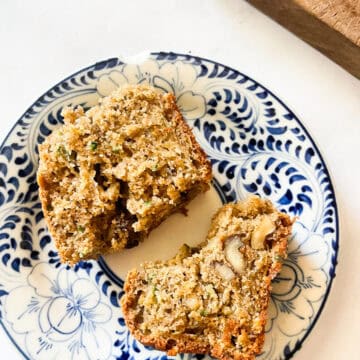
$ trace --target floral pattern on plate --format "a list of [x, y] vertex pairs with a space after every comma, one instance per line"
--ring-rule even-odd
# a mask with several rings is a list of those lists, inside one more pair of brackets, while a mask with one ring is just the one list
[[[260, 359], [288, 359], [298, 350], [315, 323], [327, 298], [335, 272], [338, 244], [338, 217], [334, 192], [322, 157], [308, 133], [294, 114], [271, 92], [244, 74], [218, 63], [192, 56], [169, 53], [154, 53], [139, 64], [127, 64], [116, 58], [100, 62], [68, 77], [39, 98], [18, 121], [5, 140], [0, 151], [0, 321], [10, 338], [26, 359], [46, 359], [167, 359], [166, 354], [143, 346], [133, 339], [126, 328], [119, 304], [123, 291], [123, 280], [115, 276], [103, 260], [79, 263], [73, 268], [60, 264], [54, 245], [47, 231], [37, 194], [36, 173], [38, 157], [37, 147], [53, 129], [62, 123], [61, 110], [64, 106], [80, 104], [87, 108], [95, 104], [98, 98], [127, 83], [149, 83], [162, 91], [173, 91], [184, 115], [200, 144], [211, 160], [216, 187], [223, 202], [236, 201], [251, 193], [269, 197], [279, 209], [298, 218], [289, 245], [289, 255], [279, 276], [274, 280], [266, 332], [266, 342]], [[201, 355], [181, 354], [178, 359], [200, 359], [205, 357]]]

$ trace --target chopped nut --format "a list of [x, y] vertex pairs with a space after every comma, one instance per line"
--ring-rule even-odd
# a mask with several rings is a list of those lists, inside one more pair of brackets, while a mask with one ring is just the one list
[[245, 271], [246, 263], [243, 254], [238, 249], [244, 245], [239, 236], [233, 236], [229, 238], [228, 238], [225, 243], [225, 256], [226, 260], [230, 263], [232, 267], [235, 271], [237, 273], [240, 275]]
[[197, 296], [193, 294], [186, 298], [186, 305], [192, 310], [197, 310], [201, 305], [201, 304]]
[[215, 269], [217, 272], [221, 277], [223, 279], [227, 281], [228, 281], [232, 280], [235, 276], [234, 272], [231, 269], [231, 268], [224, 264], [218, 263], [219, 262], [215, 263]]
[[252, 234], [251, 241], [251, 247], [256, 250], [260, 250], [264, 249], [265, 238], [275, 230], [275, 226], [272, 220], [267, 216], [262, 219], [260, 223], [254, 230]]
[[118, 179], [122, 179], [126, 177], [127, 171], [127, 166], [126, 162], [122, 161], [114, 168], [113, 168], [112, 172], [114, 176]]

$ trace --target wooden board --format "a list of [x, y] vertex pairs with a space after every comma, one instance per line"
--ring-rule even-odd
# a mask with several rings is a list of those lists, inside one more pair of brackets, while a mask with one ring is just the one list
[[271, 17], [279, 23], [316, 48], [355, 76], [360, 78], [360, 0], [270, 0], [247, 0], [260, 10]]

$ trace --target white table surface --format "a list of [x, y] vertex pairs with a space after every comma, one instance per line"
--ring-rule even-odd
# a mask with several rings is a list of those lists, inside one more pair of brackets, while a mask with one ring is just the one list
[[[241, 0], [204, 0], [102, 1], [77, 0], [47, 1], [15, 1], [5, 0], [0, 2], [0, 141], [4, 138], [14, 123], [34, 100], [53, 85], [75, 71], [99, 60], [115, 56], [136, 54], [144, 50], [159, 50], [193, 54], [218, 61], [244, 72], [272, 90], [295, 112], [313, 136], [322, 153], [329, 168], [335, 188], [341, 218], [340, 253], [336, 279], [321, 317], [300, 351], [295, 354], [294, 360], [317, 360], [359, 359], [360, 309], [360, 217], [360, 82], [315, 50]], [[2, 331], [0, 331], [0, 359], [18, 359], [22, 358]]]

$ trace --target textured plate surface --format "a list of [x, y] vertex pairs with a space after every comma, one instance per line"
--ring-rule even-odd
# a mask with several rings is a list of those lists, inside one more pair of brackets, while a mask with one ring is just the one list
[[[87, 108], [94, 105], [99, 97], [126, 83], [138, 83], [147, 82], [160, 89], [174, 92], [179, 106], [200, 144], [211, 160], [215, 180], [210, 193], [190, 206], [190, 221], [179, 236], [175, 218], [160, 227], [152, 238], [175, 237], [177, 242], [187, 242], [187, 233], [206, 233], [208, 217], [207, 208], [200, 205], [209, 202], [211, 212], [222, 202], [232, 202], [251, 193], [270, 198], [283, 211], [298, 217], [289, 246], [289, 256], [280, 275], [274, 281], [266, 329], [267, 335], [262, 360], [288, 359], [297, 351], [315, 323], [327, 298], [335, 270], [338, 245], [338, 217], [334, 193], [327, 170], [318, 149], [298, 119], [287, 106], [263, 86], [240, 72], [215, 62], [192, 56], [169, 53], [153, 53], [138, 64], [125, 63], [117, 58], [106, 60], [75, 73], [55, 86], [41, 97], [25, 112], [5, 139], [0, 152], [0, 322], [14, 344], [26, 359], [168, 359], [165, 354], [143, 346], [134, 340], [126, 329], [119, 304], [123, 291], [121, 278], [129, 266], [151, 257], [146, 249], [146, 242], [128, 254], [78, 264], [72, 269], [61, 264], [46, 228], [37, 193], [36, 174], [38, 155], [37, 147], [51, 131], [62, 123], [60, 113], [63, 106], [80, 104]], [[155, 255], [166, 257], [170, 241], [155, 249]], [[182, 359], [201, 359], [205, 356], [178, 355]], [[115, 268], [120, 258], [123, 268]], [[191, 239], [198, 242], [204, 239]]]

